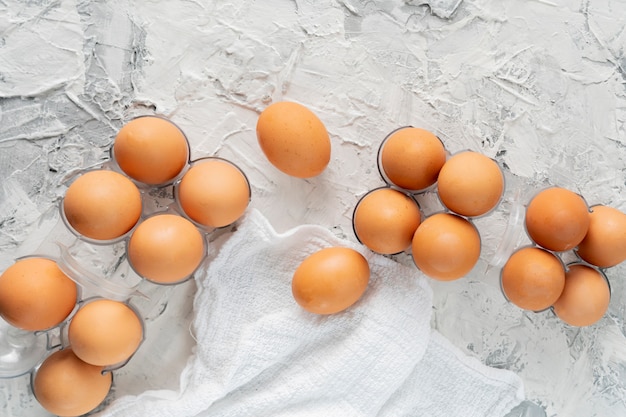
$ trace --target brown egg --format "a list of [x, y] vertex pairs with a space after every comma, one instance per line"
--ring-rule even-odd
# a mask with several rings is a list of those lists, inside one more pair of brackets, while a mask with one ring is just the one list
[[533, 197], [526, 209], [525, 221], [526, 229], [530, 238], [538, 245], [553, 251], [564, 251], [572, 249], [578, 245], [586, 235], [590, 222], [590, 217], [588, 208], [582, 197], [575, 193], [566, 189], [558, 187], [552, 187], [541, 191]]
[[333, 314], [344, 310], [351, 306], [359, 300], [365, 291], [369, 282], [370, 272], [367, 260], [358, 252], [352, 249], [343, 247], [329, 247], [314, 253], [306, 258], [295, 271], [292, 280], [292, 293], [297, 303], [307, 311], [318, 314]]
[[357, 204], [353, 217], [353, 224], [355, 233], [360, 242], [375, 252], [383, 254], [394, 254], [404, 251], [410, 246], [413, 235], [421, 220], [421, 214], [417, 203], [409, 196], [399, 191], [389, 188], [381, 188], [369, 192]]
[[250, 187], [244, 174], [233, 164], [225, 160], [217, 158], [209, 158], [195, 162], [191, 168], [186, 172], [177, 188], [177, 197], [181, 208], [189, 218], [202, 225], [210, 227], [221, 227], [231, 224], [242, 216], [250, 200]]
[[584, 238], [578, 246], [577, 253], [582, 259], [591, 264], [600, 267], [611, 267], [617, 265], [626, 260], [626, 214], [614, 208], [602, 205], [592, 206], [592, 211], [590, 214], [590, 222], [588, 230]]
[[95, 299], [84, 304], [75, 314], [70, 323], [68, 333], [69, 342], [76, 356], [85, 362], [94, 365], [104, 366], [120, 364], [129, 359], [137, 349], [143, 340], [143, 328], [141, 320], [129, 306], [121, 302], [105, 299]]
[[133, 182], [123, 175], [113, 171], [101, 170], [87, 172], [79, 177], [68, 187], [63, 202], [63, 211], [69, 225], [77, 232], [86, 237], [97, 240], [107, 240], [119, 238], [132, 229], [140, 218], [142, 207], [140, 192]]
[[102, 373], [102, 367], [89, 364], [82, 361], [68, 348], [53, 353], [44, 361], [35, 374], [33, 380], [33, 392], [39, 403], [49, 412], [59, 416], [79, 416], [94, 410], [106, 397], [112, 385], [112, 373]]
[[427, 218], [417, 229], [412, 240], [412, 256], [417, 267], [426, 275], [434, 279], [445, 281], [458, 279], [470, 272], [480, 258], [481, 242], [479, 234], [475, 227], [467, 220], [451, 213], [437, 213]]
[[500, 168], [495, 161], [482, 154], [471, 151], [466, 151], [454, 155], [448, 159], [441, 169], [437, 182], [438, 193], [442, 202], [449, 210], [464, 216], [479, 216], [485, 214], [497, 206], [504, 191], [504, 177]]
[[173, 214], [158, 214], [147, 219], [138, 226], [132, 234], [128, 244], [128, 258], [131, 265], [136, 272], [144, 278], [157, 283], [166, 284], [171, 284], [179, 282], [187, 278], [195, 271], [202, 261], [205, 254], [204, 237], [196, 227], [189, 220]]
[[78, 292], [76, 283], [63, 273], [55, 261], [45, 258], [33, 257], [19, 260], [9, 267], [0, 277], [0, 316], [11, 325], [25, 330], [34, 331], [44, 330], [58, 325], [65, 320], [73, 310], [77, 301]]
[[330, 161], [331, 147], [329, 135], [323, 123], [314, 113], [304, 106], [293, 102], [284, 101], [274, 103], [267, 107], [259, 116], [256, 129], [259, 144], [267, 159], [279, 170], [294, 177], [307, 178], [319, 175], [326, 167]]
[[405, 127], [397, 130], [389, 135], [382, 145], [380, 161], [381, 167], [384, 174], [392, 184], [407, 190], [422, 190], [432, 185], [436, 182], [440, 171], [446, 160], [446, 151], [441, 141], [432, 133], [423, 129], [411, 127]]
[[165, 184], [174, 180], [182, 171], [187, 163], [189, 156], [189, 145], [183, 132], [173, 123], [163, 118], [154, 116], [145, 116], [133, 119], [124, 125], [117, 134], [113, 148], [113, 155], [117, 163], [126, 174], [137, 181], [151, 185]]
[[596, 322], [602, 318], [608, 308], [610, 300], [610, 289], [606, 279], [599, 271], [586, 265], [578, 264], [576, 265], [570, 265], [568, 270], [565, 275], [565, 284], [563, 292], [553, 306], [555, 314], [563, 321], [573, 326], [587, 326]]
[[512, 303], [523, 309], [535, 311], [543, 310], [552, 306], [562, 293], [565, 283], [565, 272], [562, 262], [552, 253], [540, 248], [532, 247], [525, 247], [513, 253], [501, 271], [501, 283], [504, 294]]

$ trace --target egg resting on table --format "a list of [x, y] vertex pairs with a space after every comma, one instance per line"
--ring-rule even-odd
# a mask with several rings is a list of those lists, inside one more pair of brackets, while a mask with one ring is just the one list
[[295, 102], [281, 101], [272, 104], [262, 111], [258, 119], [256, 127], [257, 139], [262, 151], [272, 165], [284, 173], [299, 178], [309, 178], [321, 174], [329, 163], [331, 154], [331, 145], [329, 135], [322, 121], [308, 108]]

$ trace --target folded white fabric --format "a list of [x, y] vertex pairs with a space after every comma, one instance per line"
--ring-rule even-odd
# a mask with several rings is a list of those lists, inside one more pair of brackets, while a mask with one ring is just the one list
[[[284, 234], [277, 234], [260, 212], [250, 209], [238, 228], [223, 244], [203, 275], [196, 277], [198, 288], [194, 304], [194, 333], [198, 343], [182, 374], [179, 391], [148, 391], [136, 396], [120, 397], [99, 416], [212, 416], [343, 416], [460, 416], [501, 417], [523, 399], [522, 383], [514, 373], [487, 367], [461, 353], [440, 335], [430, 329], [432, 294], [426, 278], [415, 268], [410, 268], [336, 237], [324, 227], [308, 225], [298, 227]], [[371, 282], [363, 298], [345, 312], [326, 317], [309, 313], [298, 306], [291, 295], [291, 276], [305, 256], [330, 245], [351, 247], [363, 253], [371, 266]]]

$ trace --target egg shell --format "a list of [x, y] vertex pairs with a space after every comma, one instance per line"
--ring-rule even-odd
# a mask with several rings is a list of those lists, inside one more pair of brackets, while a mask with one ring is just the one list
[[284, 173], [299, 178], [307, 178], [316, 176], [322, 173], [330, 161], [331, 151], [331, 145], [329, 135], [323, 123], [311, 110], [300, 104], [287, 101], [272, 103], [260, 115], [257, 122], [256, 130], [258, 142], [263, 152], [272, 165]]
[[188, 217], [200, 225], [211, 227], [222, 227], [233, 223], [243, 215], [250, 201], [250, 189], [248, 181], [240, 169], [228, 161], [217, 158], [210, 158], [195, 162], [192, 166], [184, 175], [177, 187], [177, 197], [181, 208]]
[[444, 146], [437, 136], [426, 130], [413, 127], [407, 127], [396, 130], [389, 135], [382, 144], [380, 162], [383, 173], [392, 184], [407, 190], [422, 190], [434, 184], [437, 180], [440, 171], [446, 160], [446, 152]]
[[538, 245], [551, 251], [565, 251], [575, 248], [584, 238], [588, 230], [590, 222], [590, 214], [586, 203], [581, 196], [569, 190], [559, 187], [550, 187], [539, 192], [532, 198], [527, 207], [525, 217], [526, 230], [530, 238]]
[[577, 253], [582, 259], [591, 264], [600, 267], [612, 267], [617, 265], [626, 260], [626, 214], [612, 207], [602, 205], [592, 206], [592, 211], [590, 214], [590, 221], [587, 233], [578, 246]]
[[437, 213], [427, 217], [417, 229], [412, 240], [412, 257], [417, 267], [426, 275], [436, 280], [447, 281], [459, 279], [471, 271], [479, 259], [481, 250], [481, 241], [480, 236], [474, 225], [464, 218], [450, 213]]
[[600, 320], [608, 309], [610, 298], [610, 289], [606, 279], [598, 270], [586, 265], [578, 264], [576, 265], [570, 265], [565, 275], [565, 285], [562, 293], [553, 306], [554, 313], [563, 321], [573, 326], [588, 326]]
[[105, 366], [121, 364], [129, 359], [135, 352], [143, 340], [143, 325], [136, 313], [127, 305], [121, 302], [105, 299], [97, 299], [85, 303], [76, 313], [69, 324], [68, 336], [69, 342], [76, 356], [85, 362], [94, 365]]
[[394, 254], [406, 250], [411, 244], [412, 237], [421, 221], [421, 214], [417, 203], [409, 196], [397, 190], [389, 188], [379, 188], [371, 191], [361, 198], [356, 207], [353, 216], [353, 224], [355, 233], [359, 241], [374, 252], [385, 254]]
[[112, 385], [112, 373], [102, 373], [103, 367], [88, 364], [78, 358], [70, 348], [52, 353], [41, 365], [33, 377], [33, 392], [39, 403], [49, 412], [59, 416], [79, 416], [94, 410], [106, 397]]
[[141, 195], [135, 184], [122, 174], [107, 170], [97, 170], [87, 172], [76, 179], [68, 188], [65, 194], [62, 205], [64, 215], [69, 225], [78, 233], [88, 238], [105, 241], [121, 237], [135, 226], [141, 215], [142, 206]]
[[471, 217], [484, 215], [496, 207], [504, 193], [504, 177], [500, 168], [496, 162], [490, 158], [477, 152], [465, 151], [456, 154], [449, 158], [442, 167], [437, 180], [437, 188], [440, 201], [450, 210], [461, 215]]
[[565, 270], [563, 264], [556, 255], [544, 249], [535, 247], [524, 247], [513, 253], [505, 264], [501, 272], [501, 283], [504, 294], [512, 303], [523, 309], [534, 311], [544, 310], [552, 306], [562, 293], [565, 283]]
[[68, 317], [75, 307], [78, 295], [78, 291], [76, 283], [63, 273], [55, 261], [44, 258], [33, 257], [19, 260], [4, 271], [0, 278], [0, 314], [5, 321], [14, 326], [25, 330], [34, 331], [45, 330], [58, 325]]
[[178, 283], [187, 278], [194, 272], [201, 263], [205, 254], [204, 237], [196, 227], [188, 220], [180, 216], [172, 214], [159, 214], [148, 218], [137, 227], [132, 234], [127, 247], [129, 261], [133, 269], [141, 276], [155, 283], [166, 284]]
[[168, 120], [157, 116], [143, 116], [131, 120], [122, 127], [116, 136], [113, 147], [113, 157], [123, 172], [137, 181], [150, 185], [158, 185], [170, 183], [182, 172], [189, 159], [189, 145], [184, 134], [175, 124]]
[[334, 314], [349, 308], [361, 298], [368, 286], [370, 275], [370, 270], [368, 262], [360, 253], [353, 249], [344, 247], [330, 247], [318, 251], [306, 257], [294, 272], [292, 280], [292, 292], [295, 300], [301, 307], [310, 312], [318, 314]]

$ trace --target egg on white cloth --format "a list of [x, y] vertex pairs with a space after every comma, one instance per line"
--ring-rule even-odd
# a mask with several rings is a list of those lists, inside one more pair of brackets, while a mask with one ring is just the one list
[[[432, 292], [425, 277], [415, 268], [404, 266], [354, 243], [338, 238], [322, 226], [302, 225], [278, 235], [259, 211], [249, 210], [234, 233], [224, 235], [216, 241], [206, 273], [196, 277], [197, 290], [192, 332], [198, 343], [181, 374], [179, 390], [149, 390], [138, 395], [119, 398], [98, 416], [114, 417], [144, 415], [158, 417], [271, 415], [280, 417], [319, 416], [392, 416], [405, 415], [501, 417], [523, 400], [523, 388], [520, 378], [512, 372], [488, 367], [462, 353], [430, 327]], [[311, 254], [332, 246], [349, 247], [363, 254], [371, 267], [371, 278], [364, 296], [342, 313], [321, 315], [305, 311], [294, 299], [291, 292], [291, 278], [298, 265]], [[152, 343], [168, 343], [171, 333], [152, 335]]]

